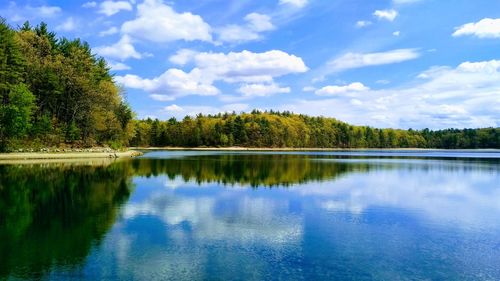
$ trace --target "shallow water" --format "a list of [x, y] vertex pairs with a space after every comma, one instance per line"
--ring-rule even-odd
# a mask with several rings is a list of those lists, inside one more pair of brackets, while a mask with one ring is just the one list
[[195, 280], [203, 279], [238, 280], [336, 280], [500, 280], [500, 150], [475, 152], [415, 151], [301, 152], [238, 152], [160, 151], [148, 153], [142, 157], [101, 163], [66, 163], [0, 165], [0, 278], [52, 279]]

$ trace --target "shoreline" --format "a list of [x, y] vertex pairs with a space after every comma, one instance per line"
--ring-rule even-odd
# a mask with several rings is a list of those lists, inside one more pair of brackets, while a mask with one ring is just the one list
[[298, 148], [246, 147], [131, 147], [126, 151], [115, 151], [101, 152], [78, 151], [56, 152], [22, 152], [0, 153], [0, 164], [13, 161], [36, 160], [71, 160], [108, 159], [131, 158], [140, 156], [147, 152], [158, 151], [227, 151], [272, 152], [333, 152], [351, 152], [362, 151], [367, 152], [374, 151], [397, 152], [403, 151], [406, 152], [431, 152], [438, 151], [469, 152], [498, 153], [500, 149], [446, 149], [424, 148]]
[[453, 149], [427, 148], [284, 148], [262, 147], [130, 147], [129, 149], [140, 151], [156, 151], [160, 150], [171, 151], [238, 151], [305, 151], [374, 151], [444, 151], [467, 151], [498, 152], [499, 149]]
[[4, 153], [0, 153], [0, 160], [19, 160], [42, 159], [96, 159], [109, 158], [113, 159], [120, 158], [129, 158], [139, 156], [144, 153], [138, 151], [132, 150], [122, 152], [24, 152]]

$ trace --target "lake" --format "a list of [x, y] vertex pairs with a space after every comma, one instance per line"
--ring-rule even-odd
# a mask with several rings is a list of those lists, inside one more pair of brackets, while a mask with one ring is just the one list
[[0, 279], [179, 280], [500, 280], [500, 150], [485, 151], [387, 151], [289, 152], [167, 151], [150, 152], [139, 158], [111, 160], [106, 159], [47, 163], [36, 161], [24, 164], [0, 164]]

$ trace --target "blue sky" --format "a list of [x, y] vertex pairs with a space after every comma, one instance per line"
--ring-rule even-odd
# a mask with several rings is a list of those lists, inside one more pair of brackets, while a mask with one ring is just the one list
[[126, 91], [128, 100], [140, 118], [149, 117], [164, 119], [174, 116], [180, 118], [187, 114], [250, 111], [254, 109], [288, 110], [298, 113], [328, 116], [355, 124], [382, 127], [415, 128], [479, 127], [500, 126], [500, 1], [492, 0], [255, 0], [192, 0], [66, 1], [1, 1], [0, 13], [13, 27], [27, 20], [34, 24], [44, 21], [61, 36], [78, 37], [90, 43], [96, 53], [106, 58], [112, 67], [115, 79]]

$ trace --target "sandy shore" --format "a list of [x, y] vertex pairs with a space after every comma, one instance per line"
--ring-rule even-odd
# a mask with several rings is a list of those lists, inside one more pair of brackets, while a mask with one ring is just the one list
[[142, 153], [134, 150], [130, 150], [123, 152], [59, 152], [53, 153], [47, 152], [7, 153], [0, 153], [0, 160], [17, 160], [40, 159], [81, 159], [94, 158], [92, 159], [101, 158], [123, 158], [128, 157], [128, 158], [137, 156], [142, 155]]

